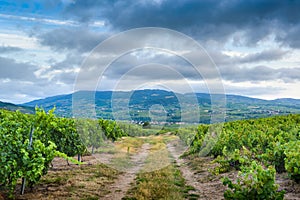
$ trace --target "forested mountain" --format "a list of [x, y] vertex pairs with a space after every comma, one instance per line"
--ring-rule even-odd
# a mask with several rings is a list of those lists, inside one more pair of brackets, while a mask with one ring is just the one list
[[[225, 112], [217, 107], [212, 110], [210, 94], [202, 93], [190, 94], [192, 93], [181, 94], [163, 90], [138, 90], [129, 92], [113, 91], [80, 91], [73, 94], [62, 95], [50, 97], [33, 101], [23, 104], [23, 106], [28, 106], [33, 107], [38, 106], [43, 107], [46, 111], [56, 106], [56, 114], [63, 116], [72, 117], [72, 105], [74, 96], [78, 104], [82, 104], [82, 113], [89, 99], [89, 103], [95, 103], [96, 107], [96, 114], [97, 118], [126, 120], [141, 121], [150, 121], [149, 109], [154, 115], [155, 121], [159, 122], [166, 121], [170, 123], [174, 123], [183, 121], [193, 123], [209, 123], [212, 114]], [[275, 115], [280, 115], [292, 113], [300, 113], [300, 100], [294, 99], [286, 99], [266, 100], [236, 95], [226, 95], [226, 121], [236, 120], [240, 119], [257, 118]], [[196, 97], [200, 112], [200, 119], [191, 114], [195, 108], [194, 101]], [[161, 105], [159, 108], [157, 105]]]

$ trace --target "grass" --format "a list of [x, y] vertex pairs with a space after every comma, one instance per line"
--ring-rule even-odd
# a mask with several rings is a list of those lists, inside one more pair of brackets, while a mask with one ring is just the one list
[[138, 153], [144, 143], [144, 139], [136, 137], [123, 137], [115, 143], [114, 156], [113, 156], [110, 164], [109, 165], [114, 168], [120, 171], [125, 171], [133, 166], [133, 164], [131, 161], [131, 156], [132, 156]]
[[115, 143], [116, 148], [118, 152], [122, 152], [133, 153], [133, 154], [139, 152], [137, 151], [141, 148], [144, 143], [144, 139], [143, 138], [135, 137], [124, 137]]
[[137, 175], [137, 177], [132, 187], [128, 192], [126, 197], [123, 198], [123, 200], [131, 200], [136, 199], [140, 200], [149, 199], [171, 199], [173, 200], [186, 199], [190, 197], [189, 191], [195, 189], [190, 186], [187, 186], [183, 177], [181, 173], [175, 163], [171, 161], [170, 155], [166, 147], [166, 142], [171, 140], [174, 138], [171, 136], [149, 136], [145, 142], [152, 144], [147, 158], [145, 164], [143, 168]]
[[184, 180], [181, 176], [180, 172], [174, 166], [170, 165], [162, 169], [151, 172], [147, 172], [139, 174], [136, 180], [136, 186], [132, 192], [133, 196], [137, 199], [184, 199]]
[[50, 170], [47, 175], [43, 176], [39, 184], [35, 186], [31, 192], [28, 187], [24, 195], [20, 196], [16, 194], [18, 199], [100, 199], [98, 198], [105, 195], [110, 192], [106, 188], [107, 185], [112, 184], [117, 177], [119, 172], [102, 164], [94, 164], [96, 165], [69, 166], [65, 166], [55, 170]]
[[52, 176], [48, 177], [44, 179], [41, 180], [41, 183], [49, 185], [47, 184], [53, 184], [62, 185], [66, 184], [67, 180], [68, 182], [69, 177], [67, 176], [62, 176], [64, 177], [60, 176], [56, 177], [57, 176], [53, 177]]
[[109, 165], [110, 166], [120, 171], [126, 171], [126, 169], [131, 168], [133, 164], [132, 163], [130, 158], [130, 154], [122, 152], [118, 152], [120, 153], [115, 154]]

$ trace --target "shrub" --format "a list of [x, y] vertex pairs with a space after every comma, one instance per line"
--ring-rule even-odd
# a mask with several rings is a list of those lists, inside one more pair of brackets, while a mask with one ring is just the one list
[[275, 182], [275, 176], [276, 170], [271, 165], [269, 168], [265, 169], [260, 165], [253, 161], [251, 166], [243, 168], [242, 172], [239, 172], [239, 176], [234, 184], [227, 176], [223, 180], [223, 184], [228, 185], [229, 189], [224, 192], [224, 198], [232, 200], [232, 199], [239, 200], [245, 199], [252, 200], [250, 199], [265, 200], [282, 200], [284, 196], [285, 191], [278, 191], [278, 186]]
[[285, 145], [285, 150], [284, 152], [286, 156], [285, 161], [285, 167], [290, 177], [298, 183], [300, 182], [300, 141], [291, 141]]

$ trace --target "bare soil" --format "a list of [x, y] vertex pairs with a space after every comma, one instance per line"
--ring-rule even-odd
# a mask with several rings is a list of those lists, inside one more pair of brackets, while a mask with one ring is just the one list
[[113, 184], [108, 187], [110, 192], [109, 194], [102, 198], [100, 199], [107, 200], [120, 200], [125, 196], [127, 191], [130, 189], [131, 185], [130, 185], [134, 180], [136, 176], [136, 175], [143, 166], [144, 165], [144, 161], [146, 158], [148, 154], [148, 152], [150, 148], [150, 144], [146, 143], [144, 144], [143, 144], [139, 153], [132, 156], [131, 161], [133, 167], [127, 169], [123, 174], [118, 177], [114, 184]]
[[207, 170], [211, 169], [215, 166], [211, 163], [212, 159], [207, 157], [197, 157], [197, 163], [192, 163], [197, 165], [197, 167], [193, 169], [191, 166], [191, 161], [187, 158], [180, 158], [181, 153], [179, 149], [182, 149], [179, 141], [174, 141], [167, 145], [169, 151], [172, 155], [177, 163], [182, 174], [187, 184], [195, 188], [194, 192], [193, 190], [189, 192], [196, 195], [201, 199], [213, 200], [223, 199], [223, 192], [225, 191], [225, 187], [222, 184], [219, 177], [212, 175], [213, 174]]

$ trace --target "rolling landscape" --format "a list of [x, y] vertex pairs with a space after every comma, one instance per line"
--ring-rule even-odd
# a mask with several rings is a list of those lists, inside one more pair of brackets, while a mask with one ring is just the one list
[[[243, 187], [251, 193], [256, 190], [253, 185], [274, 181], [264, 194], [276, 198], [295, 199], [300, 198], [299, 174], [296, 170], [298, 165], [299, 130], [300, 122], [299, 100], [289, 99], [264, 100], [235, 95], [226, 95], [226, 123], [222, 125], [220, 131], [213, 131], [219, 124], [210, 124], [211, 104], [209, 94], [199, 93], [195, 94], [200, 110], [200, 119], [204, 121], [181, 121], [181, 114], [192, 115], [187, 109], [186, 113], [180, 113], [182, 104], [192, 107], [189, 103], [190, 94], [180, 94], [162, 90], [140, 90], [129, 92], [96, 91], [98, 92], [84, 91], [78, 92], [80, 102], [84, 108], [85, 96], [94, 95], [98, 119], [88, 119], [77, 115], [77, 119], [72, 116], [72, 94], [50, 97], [18, 105], [7, 103], [1, 103], [0, 115], [1, 133], [1, 144], [9, 144], [16, 137], [26, 142], [3, 147], [2, 159], [8, 161], [0, 173], [4, 177], [3, 186], [7, 184], [8, 194], [2, 189], [1, 198], [34, 199], [62, 199], [66, 198], [77, 199], [144, 199], [160, 198], [189, 199], [228, 199], [235, 198], [235, 190], [225, 189], [227, 184], [234, 184], [229, 180], [247, 181], [247, 176], [242, 179], [237, 178], [240, 171], [252, 176], [257, 176], [257, 181], [243, 183]], [[111, 102], [116, 101], [123, 105], [127, 101], [131, 120], [114, 121], [112, 112], [117, 112], [121, 118], [123, 110], [113, 110]], [[28, 134], [32, 128], [39, 130], [33, 133], [34, 154], [29, 148], [27, 154], [13, 151], [10, 147], [26, 149]], [[31, 190], [22, 195], [17, 194], [24, 186], [18, 180], [24, 169], [33, 171], [24, 175]], [[11, 175], [6, 171], [14, 160], [13, 155], [18, 155], [21, 168], [15, 167], [19, 174]], [[163, 105], [166, 118], [157, 110], [151, 110], [152, 105]], [[268, 163], [269, 168], [260, 168], [259, 163]], [[151, 117], [151, 112], [158, 112], [155, 121]], [[41, 168], [31, 166], [30, 163], [38, 163]], [[44, 170], [47, 170], [47, 175], [41, 176]], [[36, 146], [39, 140], [43, 146]], [[16, 134], [11, 134], [12, 130], [17, 130]], [[246, 170], [255, 170], [253, 174]], [[8, 183], [4, 180], [15, 180]], [[46, 145], [47, 140], [53, 142]], [[254, 193], [254, 197], [262, 194]], [[175, 126], [180, 123], [183, 127]], [[244, 191], [244, 195], [251, 195]], [[126, 99], [130, 95], [131, 99]]]
[[0, 200], [212, 200], [300, 200], [300, 0], [255, 0], [247, 1], [225, 0], [92, 0], [54, 0], [48, 1], [0, 0]]
[[0, 102], [0, 108], [3, 109], [12, 111], [16, 111], [18, 110], [24, 113], [28, 113], [33, 114], [35, 111], [34, 107], [26, 106], [18, 105], [12, 104], [14, 103]]
[[[199, 109], [200, 110], [199, 121], [196, 120], [194, 115], [192, 119], [188, 119], [185, 123], [210, 123], [211, 107], [211, 99], [210, 94], [203, 93], [189, 94], [182, 94], [161, 90], [139, 90], [137, 91], [126, 92], [110, 91], [95, 91], [97, 92], [85, 91], [78, 92], [76, 93], [82, 96], [81, 102], [85, 100], [85, 95], [88, 96], [92, 95], [94, 98], [96, 113], [97, 118], [110, 119], [114, 119], [112, 111], [112, 102], [115, 101], [125, 106], [118, 107], [114, 112], [118, 112], [118, 120], [126, 120], [125, 108], [129, 107], [129, 109], [131, 120], [137, 123], [143, 121], [150, 121], [149, 112], [151, 106], [159, 104], [163, 106], [168, 117], [167, 117], [166, 121], [160, 121], [165, 118], [158, 118], [159, 122], [175, 123], [182, 122], [181, 114], [189, 115], [189, 110], [186, 110], [187, 113], [181, 113], [181, 104], [187, 107], [192, 107], [190, 98], [197, 98]], [[230, 121], [242, 119], [261, 118], [276, 115], [283, 115], [300, 113], [300, 100], [296, 99], [286, 99], [266, 100], [235, 95], [226, 95], [226, 121]], [[41, 107], [48, 111], [55, 107], [55, 113], [60, 116], [72, 117], [72, 94], [60, 95], [32, 101], [19, 106], [35, 107], [36, 106]], [[129, 104], [127, 106], [128, 96], [130, 96]], [[182, 98], [182, 102], [178, 100]], [[218, 112], [219, 110], [214, 111]]]

